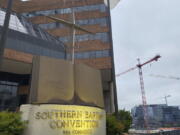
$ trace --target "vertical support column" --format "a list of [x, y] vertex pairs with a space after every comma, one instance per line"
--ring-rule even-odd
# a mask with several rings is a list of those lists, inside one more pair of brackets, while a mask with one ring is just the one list
[[110, 108], [111, 106], [111, 112], [115, 112], [114, 98], [114, 91], [113, 82], [111, 82], [110, 85], [110, 94], [111, 104]]
[[13, 0], [8, 0], [7, 6], [6, 13], [4, 21], [4, 25], [3, 25], [1, 37], [0, 42], [0, 66], [1, 68], [2, 64], [4, 53], [5, 46], [7, 38], [9, 23], [11, 14], [11, 10], [13, 2]]
[[140, 59], [138, 59], [138, 67], [139, 71], [140, 83], [142, 98], [143, 106], [143, 110], [144, 116], [143, 114], [144, 118], [144, 125], [147, 130], [148, 133], [148, 120], [147, 109], [147, 105], [145, 93], [144, 84], [143, 78], [142, 67], [140, 61]]
[[113, 86], [114, 95], [114, 99], [115, 113], [117, 119], [118, 117], [118, 102], [117, 95], [116, 80], [115, 71], [114, 56], [113, 45], [112, 34], [111, 21], [110, 6], [110, 2], [111, 1], [107, 0], [108, 2], [108, 6], [109, 20], [108, 18], [109, 22], [110, 36], [111, 48], [112, 60], [111, 58], [112, 64], [112, 78], [113, 84], [114, 88]]

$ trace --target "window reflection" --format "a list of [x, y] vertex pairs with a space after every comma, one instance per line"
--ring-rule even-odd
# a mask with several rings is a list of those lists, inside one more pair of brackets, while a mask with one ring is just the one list
[[[101, 17], [103, 18], [98, 18], [88, 19], [80, 20], [76, 20], [76, 24], [81, 26], [84, 25], [92, 25], [99, 24], [101, 26], [107, 26], [108, 22], [107, 18], [105, 17]], [[43, 29], [49, 29], [60, 28], [64, 28], [68, 27], [60, 23], [54, 22], [53, 23], [39, 24], [37, 25]]]
[[13, 82], [1, 81], [0, 82], [0, 111], [5, 110], [15, 111], [18, 104], [17, 91], [18, 87], [18, 83]]
[[95, 51], [81, 52], [75, 53], [75, 58], [80, 59], [94, 58], [109, 57], [111, 56], [111, 51], [109, 50], [103, 50], [101, 51]]
[[[107, 33], [95, 33], [97, 34], [92, 34], [94, 35], [90, 34], [76, 35], [75, 40], [77, 42], [79, 42], [89, 40], [102, 40], [100, 41], [108, 43], [110, 41], [109, 36], [109, 34]], [[61, 41], [66, 43], [67, 42], [69, 41], [69, 36], [65, 36], [67, 37], [59, 37], [59, 41], [60, 39]]]
[[[70, 8], [62, 8], [58, 9], [54, 9], [45, 11], [35, 11], [28, 13], [23, 13], [24, 16], [29, 18], [32, 17], [44, 15], [48, 15], [61, 14], [65, 14], [72, 13], [72, 9]], [[105, 5], [103, 4], [99, 4], [95, 5], [90, 5], [77, 7], [73, 7], [74, 12], [90, 11], [99, 10], [101, 12], [105, 12], [107, 9]]]

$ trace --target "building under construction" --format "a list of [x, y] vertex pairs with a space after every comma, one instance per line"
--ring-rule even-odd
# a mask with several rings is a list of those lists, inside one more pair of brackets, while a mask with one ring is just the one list
[[[160, 105], [148, 105], [147, 108], [147, 113], [148, 127], [151, 129], [156, 129], [164, 127], [180, 127], [180, 108], [177, 106], [168, 106], [164, 104]], [[136, 107], [135, 106], [132, 110], [132, 114], [133, 120], [132, 128], [137, 129], [142, 129], [146, 128], [143, 126], [145, 125], [144, 123], [143, 106], [141, 105]]]
[[[88, 33], [78, 30], [75, 31], [74, 43], [74, 47], [75, 53], [74, 55], [76, 64], [80, 62], [101, 70], [102, 76], [103, 86], [103, 90], [106, 107], [107, 112], [114, 112], [114, 98], [113, 87], [115, 83], [113, 77], [114, 75], [113, 70], [114, 62], [113, 64], [113, 57], [111, 31], [109, 8], [108, 7], [103, 0], [43, 0], [34, 0], [23, 2], [19, 0], [14, 0], [12, 9], [15, 14], [16, 12], [16, 19], [12, 20], [13, 24], [16, 29], [10, 30], [7, 44], [5, 50], [4, 58], [12, 61], [16, 61], [16, 63], [24, 63], [27, 68], [29, 64], [28, 72], [20, 73], [18, 68], [23, 66], [17, 66], [17, 71], [11, 71], [11, 69], [8, 71], [1, 69], [1, 73], [4, 77], [0, 80], [3, 85], [0, 84], [3, 88], [13, 86], [12, 89], [16, 89], [17, 91], [21, 91], [23, 103], [27, 102], [29, 91], [29, 84], [28, 82], [30, 74], [29, 70], [31, 66], [33, 55], [43, 55], [51, 57], [60, 58], [64, 59], [71, 56], [67, 53], [67, 48], [71, 46], [72, 39], [72, 29], [61, 23], [51, 18], [61, 19], [67, 21], [72, 22], [86, 30], [92, 33]], [[5, 10], [7, 6], [7, 0], [2, 0], [0, 7]], [[22, 76], [23, 79], [18, 80], [21, 82], [14, 82], [17, 76]], [[14, 79], [11, 80], [11, 74], [13, 74]], [[25, 77], [26, 83], [21, 84], [24, 80]], [[19, 19], [19, 16], [25, 20]], [[2, 16], [0, 21], [3, 22]], [[21, 36], [15, 36], [19, 34]], [[1, 25], [2, 28], [2, 22]]]

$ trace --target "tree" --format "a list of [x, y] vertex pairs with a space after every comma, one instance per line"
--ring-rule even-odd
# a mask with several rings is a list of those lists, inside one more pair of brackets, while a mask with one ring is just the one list
[[119, 118], [117, 119], [116, 120], [115, 114], [111, 114], [107, 115], [106, 120], [107, 135], [122, 135], [122, 133], [128, 132], [128, 131], [130, 127], [132, 122], [132, 118], [129, 111], [121, 110], [119, 110], [118, 114]]
[[128, 111], [123, 110], [119, 110], [118, 114], [119, 118], [119, 120], [124, 126], [124, 132], [128, 132], [128, 131], [130, 128], [132, 122], [132, 118], [130, 112]]
[[114, 115], [109, 115], [111, 114], [107, 115], [106, 120], [106, 127], [107, 131], [106, 129], [107, 135], [121, 135], [123, 133], [124, 129], [124, 125], [119, 121], [118, 121]]

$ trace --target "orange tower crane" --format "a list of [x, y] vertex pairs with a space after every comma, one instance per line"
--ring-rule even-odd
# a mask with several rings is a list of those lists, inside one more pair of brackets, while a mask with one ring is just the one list
[[145, 93], [144, 85], [143, 76], [142, 67], [146, 65], [147, 64], [152, 63], [150, 62], [156, 61], [161, 57], [160, 55], [156, 55], [156, 56], [145, 62], [141, 64], [140, 61], [140, 59], [138, 59], [138, 64], [134, 67], [127, 70], [121, 73], [116, 75], [116, 77], [118, 77], [135, 69], [138, 68], [139, 72], [140, 82], [141, 89], [142, 99], [143, 108], [144, 118], [144, 126], [147, 130], [147, 134], [148, 133], [148, 129], [149, 129], [148, 125], [148, 121], [147, 108], [147, 103]]

